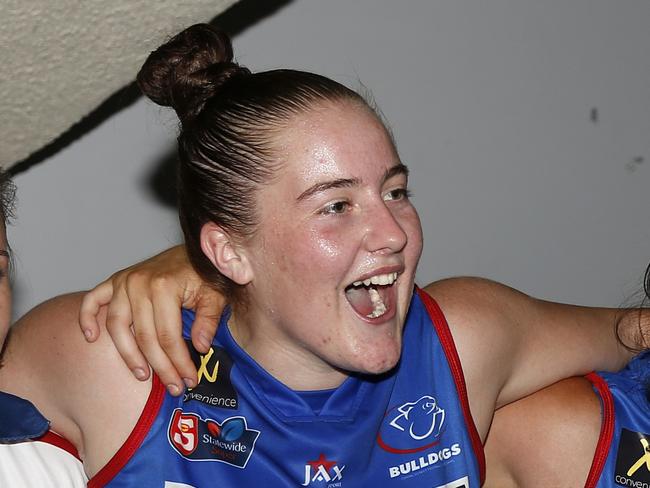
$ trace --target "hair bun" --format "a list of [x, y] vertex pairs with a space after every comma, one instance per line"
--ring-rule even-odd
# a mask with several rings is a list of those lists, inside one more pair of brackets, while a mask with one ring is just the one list
[[174, 108], [183, 124], [192, 120], [200, 113], [207, 100], [216, 94], [226, 81], [236, 76], [251, 73], [248, 69], [241, 67], [232, 61], [233, 56], [230, 38], [223, 32], [208, 24], [196, 24], [179, 33], [150, 54], [137, 75], [137, 82], [143, 93], [157, 104]]

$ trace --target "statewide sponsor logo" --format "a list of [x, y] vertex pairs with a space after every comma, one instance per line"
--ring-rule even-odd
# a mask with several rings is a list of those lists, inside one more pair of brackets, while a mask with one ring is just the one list
[[245, 417], [239, 416], [227, 418], [221, 422], [211, 419], [203, 419], [195, 413], [186, 413], [177, 408], [173, 413], [168, 430], [168, 439], [172, 447], [184, 458], [194, 461], [218, 461], [242, 468], [245, 467], [254, 450], [255, 444], [260, 432], [256, 430], [249, 429]]
[[413, 476], [432, 469], [436, 464], [447, 461], [456, 456], [461, 454], [462, 450], [460, 444], [456, 443], [448, 447], [441, 448], [405, 462], [388, 468], [390, 478], [395, 478], [405, 476]]
[[650, 435], [632, 431], [626, 429], [622, 429], [618, 449], [615, 472], [615, 482], [621, 485], [639, 488], [650, 488]]
[[419, 452], [434, 446], [440, 442], [439, 438], [445, 421], [445, 410], [438, 405], [434, 396], [426, 395], [415, 401], [402, 404], [387, 411], [377, 437], [377, 443], [386, 451], [398, 454], [405, 454]]
[[211, 347], [207, 354], [201, 355], [193, 348], [190, 340], [185, 340], [189, 347], [191, 357], [198, 371], [198, 386], [185, 390], [183, 402], [198, 401], [216, 407], [232, 409], [238, 409], [238, 396], [231, 382], [230, 375], [233, 362], [229, 355], [223, 348]]
[[318, 485], [330, 488], [340, 487], [343, 476], [343, 471], [346, 465], [340, 465], [335, 461], [328, 460], [322, 452], [317, 460], [309, 461], [305, 465], [304, 479], [302, 486]]

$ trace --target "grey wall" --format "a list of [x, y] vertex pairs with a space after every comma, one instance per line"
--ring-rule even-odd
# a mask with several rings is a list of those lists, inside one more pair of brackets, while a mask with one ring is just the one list
[[[545, 298], [589, 304], [617, 305], [637, 288], [650, 254], [650, 61], [649, 2], [644, 0], [619, 2], [599, 0], [405, 0], [296, 0], [240, 34], [233, 42], [239, 61], [256, 70], [286, 66], [321, 72], [355, 87], [360, 79], [372, 92], [394, 130], [403, 161], [412, 168], [414, 198], [424, 224], [426, 245], [418, 276], [420, 283], [451, 275], [466, 274], [488, 276]], [[89, 287], [114, 270], [179, 241], [180, 237], [173, 208], [162, 205], [151, 186], [162, 162], [173, 156], [175, 124], [170, 114], [142, 100], [114, 116], [56, 156], [18, 176], [20, 217], [9, 233], [17, 256], [16, 285], [17, 315], [52, 294]]]

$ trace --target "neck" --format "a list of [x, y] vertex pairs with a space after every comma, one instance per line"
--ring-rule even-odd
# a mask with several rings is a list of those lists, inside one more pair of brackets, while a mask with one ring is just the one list
[[346, 373], [334, 367], [304, 348], [298, 346], [275, 326], [264, 318], [256, 318], [253, 313], [234, 309], [227, 326], [239, 346], [243, 349], [263, 368], [275, 378], [293, 390], [298, 391], [320, 390], [336, 388], [348, 377]]

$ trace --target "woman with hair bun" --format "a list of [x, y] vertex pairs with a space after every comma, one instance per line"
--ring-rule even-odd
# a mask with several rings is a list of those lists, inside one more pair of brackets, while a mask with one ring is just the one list
[[[329, 486], [472, 487], [481, 484], [484, 470], [482, 445], [495, 409], [562, 378], [596, 369], [618, 369], [632, 356], [609, 333], [618, 311], [541, 302], [493, 281], [466, 278], [446, 280], [419, 289], [413, 283], [423, 241], [418, 215], [409, 198], [408, 173], [383, 122], [359, 94], [330, 79], [303, 71], [279, 70], [253, 73], [233, 62], [229, 38], [209, 25], [194, 25], [177, 35], [150, 55], [137, 77], [143, 92], [158, 104], [173, 107], [180, 119], [179, 152], [179, 210], [189, 261], [200, 276], [229, 300], [213, 343], [200, 352], [190, 351], [199, 376], [186, 379], [186, 391], [156, 375], [145, 383], [134, 379], [106, 333], [88, 345], [78, 331], [79, 294], [58, 298], [36, 308], [21, 320], [7, 351], [9, 371], [20, 379], [10, 386], [33, 401], [52, 421], [52, 427], [77, 445], [92, 486]], [[168, 302], [148, 310], [162, 321], [179, 313]], [[188, 344], [193, 313], [183, 311], [183, 337]], [[175, 343], [176, 337], [161, 335], [162, 343]], [[100, 311], [99, 323], [106, 322], [106, 310]]]

